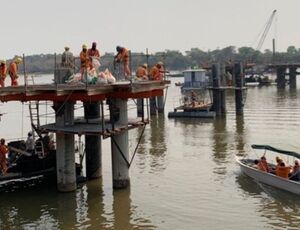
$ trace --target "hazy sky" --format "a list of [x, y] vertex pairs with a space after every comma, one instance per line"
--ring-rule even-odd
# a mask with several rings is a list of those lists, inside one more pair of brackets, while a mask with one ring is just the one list
[[16, 55], [26, 55], [46, 53], [61, 53], [65, 45], [69, 45], [76, 56], [80, 52], [83, 42], [90, 46], [93, 41], [97, 41], [101, 53], [108, 52], [115, 52], [116, 45], [126, 46], [134, 52], [145, 52], [147, 47], [150, 53], [167, 50], [178, 50], [184, 53], [191, 48], [199, 48], [205, 51], [232, 45], [237, 47], [246, 46], [256, 47], [258, 43], [257, 37], [264, 27], [273, 10], [277, 8], [277, 15], [269, 32], [262, 49], [271, 48], [271, 41], [274, 36], [277, 40], [277, 50], [284, 51], [290, 44], [300, 48], [300, 0], [201, 0], [83, 0], [1, 0], [1, 11], [0, 15], [2, 23], [0, 38], [0, 58], [10, 58]]

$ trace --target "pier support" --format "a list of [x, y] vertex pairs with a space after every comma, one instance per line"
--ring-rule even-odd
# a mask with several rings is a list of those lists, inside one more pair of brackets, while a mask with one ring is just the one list
[[243, 98], [243, 78], [244, 78], [242, 64], [240, 63], [236, 63], [234, 66], [235, 85], [236, 89], [235, 90], [235, 95], [236, 111], [236, 115], [243, 115], [243, 109], [244, 105]]
[[[67, 192], [76, 190], [76, 182], [75, 161], [74, 138], [74, 134], [70, 134], [56, 133], [56, 142], [57, 148], [56, 152], [57, 170], [57, 187], [59, 191], [63, 192]], [[67, 102], [65, 103], [59, 103], [54, 105], [56, 113], [56, 126], [72, 126], [74, 122], [74, 102]]]
[[157, 96], [157, 109], [158, 113], [163, 113], [164, 111], [164, 96]]
[[296, 84], [297, 68], [295, 67], [290, 67], [289, 70], [289, 84], [291, 89], [296, 89]]
[[277, 69], [277, 88], [280, 89], [284, 89], [285, 87], [285, 82], [286, 84], [285, 77], [286, 68], [281, 66], [278, 66]]
[[217, 63], [212, 66], [212, 70], [213, 86], [213, 109], [216, 113], [217, 116], [221, 116], [222, 114], [222, 91], [220, 87], [220, 82], [221, 84], [220, 77], [220, 65]]
[[139, 117], [143, 117], [144, 113], [144, 99], [142, 98], [138, 98], [137, 101], [137, 116]]
[[[101, 136], [99, 135], [86, 135], [85, 138], [86, 163], [86, 176], [88, 180], [93, 179], [101, 177], [101, 171], [102, 166], [101, 161]], [[88, 102], [84, 103], [84, 116], [88, 124], [90, 120], [96, 120], [93, 122], [99, 122], [100, 124], [100, 102], [95, 102], [87, 103]]]
[[151, 97], [150, 100], [150, 114], [152, 115], [156, 115], [157, 107], [156, 97]]
[[[124, 130], [120, 133], [116, 134], [111, 137], [111, 142], [112, 164], [113, 188], [120, 189], [128, 187], [130, 182], [129, 175], [129, 170], [128, 161], [129, 157], [128, 138], [128, 130]], [[119, 99], [112, 99], [110, 102], [111, 123], [112, 121], [114, 127], [122, 126], [123, 127], [128, 125], [128, 117], [127, 104], [127, 100]]]

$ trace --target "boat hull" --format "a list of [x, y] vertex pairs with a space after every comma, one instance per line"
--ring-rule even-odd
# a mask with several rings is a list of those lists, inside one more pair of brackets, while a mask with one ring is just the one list
[[251, 167], [243, 163], [241, 159], [237, 158], [236, 160], [237, 162], [240, 166], [242, 172], [248, 176], [259, 182], [281, 189], [295, 194], [300, 195], [300, 183], [296, 181], [291, 180], [279, 177], [273, 174], [261, 171], [257, 169]]

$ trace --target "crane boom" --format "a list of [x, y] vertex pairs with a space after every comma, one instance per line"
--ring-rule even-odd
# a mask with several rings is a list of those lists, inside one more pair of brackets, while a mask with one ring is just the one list
[[265, 28], [260, 39], [256, 49], [257, 50], [259, 51], [261, 49], [267, 35], [270, 28], [272, 24], [272, 22], [274, 18], [277, 11], [278, 10], [274, 10], [268, 20]]

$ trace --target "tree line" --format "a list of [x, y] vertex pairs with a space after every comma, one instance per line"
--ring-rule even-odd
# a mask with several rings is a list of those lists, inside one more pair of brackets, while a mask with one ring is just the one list
[[[289, 46], [285, 52], [276, 52], [274, 56], [271, 50], [267, 49], [261, 52], [250, 47], [243, 47], [237, 48], [233, 46], [229, 46], [222, 49], [219, 49], [204, 51], [198, 48], [192, 48], [184, 53], [174, 50], [167, 50], [163, 52], [159, 52], [149, 55], [143, 53], [131, 52], [131, 70], [134, 72], [140, 64], [147, 63], [150, 67], [159, 61], [164, 62], [168, 70], [183, 70], [189, 68], [196, 68], [209, 63], [218, 62], [234, 61], [249, 62], [259, 65], [265, 65], [273, 62], [280, 63], [294, 62], [300, 63], [300, 48], [296, 48], [295, 46]], [[54, 54], [41, 54], [37, 55], [25, 56], [25, 61], [23, 65], [20, 65], [20, 72], [24, 72], [24, 65], [26, 73], [53, 73], [55, 68], [57, 68], [60, 64], [61, 58], [61, 54], [56, 55]], [[113, 65], [114, 53], [105, 53], [101, 58], [101, 69], [105, 70], [107, 68], [112, 71], [115, 66]], [[75, 59], [78, 72], [80, 64], [79, 57]]]

